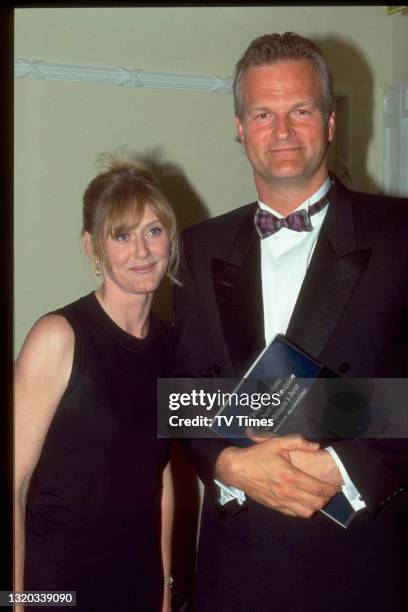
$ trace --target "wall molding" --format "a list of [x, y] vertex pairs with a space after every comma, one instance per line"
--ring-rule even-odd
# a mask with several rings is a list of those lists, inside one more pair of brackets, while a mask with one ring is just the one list
[[45, 62], [40, 60], [17, 59], [14, 63], [14, 78], [30, 78], [40, 80], [52, 80], [78, 82], [93, 84], [100, 84], [116, 86], [155, 88], [161, 89], [216, 93], [232, 93], [232, 77], [222, 77], [217, 75], [207, 76], [147, 71], [142, 69], [131, 69], [123, 67], [102, 67], [87, 65], [75, 65]]

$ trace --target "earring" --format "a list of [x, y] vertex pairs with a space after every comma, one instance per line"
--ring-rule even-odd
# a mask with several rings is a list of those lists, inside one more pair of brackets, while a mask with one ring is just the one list
[[94, 272], [97, 277], [101, 276], [102, 272], [100, 262], [99, 260], [95, 260], [94, 263]]

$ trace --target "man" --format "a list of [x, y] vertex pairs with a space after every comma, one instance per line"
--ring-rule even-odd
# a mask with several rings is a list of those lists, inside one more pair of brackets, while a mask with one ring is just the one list
[[[236, 66], [234, 92], [237, 132], [252, 166], [258, 201], [189, 229], [184, 234], [184, 257], [181, 269], [182, 286], [175, 293], [176, 326], [178, 331], [177, 373], [197, 377], [236, 377], [242, 375], [274, 334], [283, 333], [298, 346], [344, 377], [407, 377], [408, 364], [408, 204], [406, 200], [350, 192], [328, 173], [326, 156], [336, 128], [330, 69], [315, 44], [295, 34], [267, 35], [254, 40]], [[407, 610], [408, 598], [404, 583], [408, 566], [408, 497], [408, 447], [405, 440], [367, 439], [321, 441], [320, 449], [297, 436], [268, 439], [245, 449], [234, 448], [221, 440], [190, 440], [185, 443], [186, 452], [207, 487], [202, 515], [198, 565], [197, 603], [199, 612], [258, 611], [281, 610], [305, 612]], [[347, 531], [319, 511], [342, 487], [358, 512]]]

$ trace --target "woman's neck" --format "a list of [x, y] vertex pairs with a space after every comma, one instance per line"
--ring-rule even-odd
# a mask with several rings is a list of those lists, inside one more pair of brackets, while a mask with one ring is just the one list
[[138, 338], [142, 338], [146, 337], [149, 331], [149, 315], [153, 298], [153, 294], [138, 294], [124, 293], [122, 290], [114, 288], [107, 289], [104, 284], [94, 293], [102, 307], [112, 320], [122, 329], [129, 334]]

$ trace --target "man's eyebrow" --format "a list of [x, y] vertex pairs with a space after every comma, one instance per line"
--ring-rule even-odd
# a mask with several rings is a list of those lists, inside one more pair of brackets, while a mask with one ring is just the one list
[[264, 105], [257, 105], [255, 106], [250, 106], [249, 109], [250, 112], [265, 111], [269, 111], [271, 110], [270, 106]]
[[313, 98], [307, 98], [300, 101], [298, 101], [293, 105], [294, 107], [307, 105], [316, 106], [318, 105], [315, 99]]

